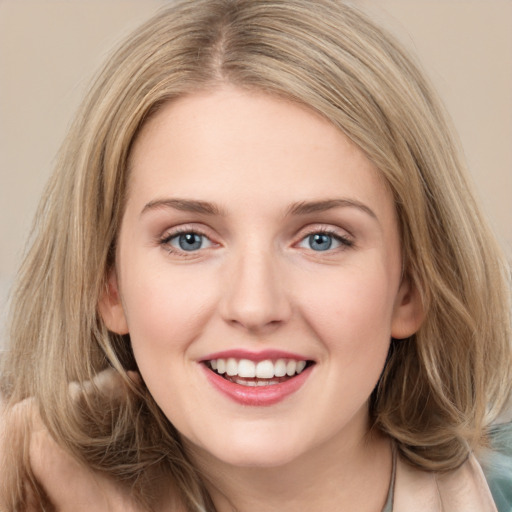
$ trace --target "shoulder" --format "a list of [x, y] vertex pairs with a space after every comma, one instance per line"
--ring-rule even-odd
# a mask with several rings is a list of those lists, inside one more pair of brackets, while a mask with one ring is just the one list
[[444, 473], [428, 472], [413, 467], [399, 457], [397, 462], [393, 512], [497, 512], [497, 509], [480, 465], [474, 455], [470, 455], [467, 461], [461, 466], [455, 470]]

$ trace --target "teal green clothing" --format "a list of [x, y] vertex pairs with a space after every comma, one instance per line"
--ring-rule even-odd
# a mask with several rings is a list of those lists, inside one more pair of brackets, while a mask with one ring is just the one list
[[397, 451], [395, 446], [393, 443], [393, 447], [392, 454], [393, 455], [392, 462], [392, 473], [389, 490], [388, 489], [388, 494], [384, 508], [383, 507], [382, 512], [393, 512], [393, 501], [394, 489], [396, 470], [396, 465]]
[[491, 448], [482, 454], [479, 460], [481, 464], [496, 505], [498, 512], [512, 512], [512, 423], [504, 423], [492, 427], [489, 433]]

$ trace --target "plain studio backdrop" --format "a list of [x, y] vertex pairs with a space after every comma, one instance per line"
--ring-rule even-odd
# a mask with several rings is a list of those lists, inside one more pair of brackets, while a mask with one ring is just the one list
[[[5, 313], [10, 289], [27, 240], [36, 206], [53, 165], [56, 154], [74, 113], [92, 77], [111, 50], [129, 32], [167, 2], [154, 0], [0, 0], [0, 349], [5, 338]], [[512, 262], [512, 0], [353, 0], [373, 13], [378, 22], [386, 26], [415, 54], [442, 97], [458, 132], [478, 194], [508, 257]]]

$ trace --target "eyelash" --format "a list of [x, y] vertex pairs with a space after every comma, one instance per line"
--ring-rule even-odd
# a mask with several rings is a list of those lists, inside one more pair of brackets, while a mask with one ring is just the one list
[[181, 235], [188, 234], [193, 234], [198, 235], [207, 239], [211, 241], [207, 234], [203, 232], [197, 228], [192, 228], [180, 227], [182, 228], [177, 228], [171, 233], [166, 233], [163, 237], [159, 239], [159, 243], [168, 253], [179, 256], [179, 257], [188, 258], [195, 256], [198, 251], [186, 251], [177, 249], [170, 244], [171, 240]]
[[[188, 228], [176, 228], [172, 233], [168, 233], [159, 239], [158, 242], [168, 253], [185, 258], [194, 257], [198, 251], [188, 251], [176, 249], [170, 244], [171, 240], [184, 234], [193, 234], [198, 235], [207, 239], [213, 244], [208, 235], [199, 229], [195, 228]], [[315, 228], [317, 229], [312, 229], [302, 235], [298, 243], [305, 241], [309, 237], [313, 235], [326, 235], [331, 237], [340, 244], [340, 247], [333, 249], [329, 249], [326, 251], [316, 251], [309, 249], [313, 252], [325, 252], [331, 253], [348, 249], [354, 246], [354, 241], [347, 236], [341, 235], [332, 229], [324, 228]]]
[[315, 228], [317, 229], [312, 229], [302, 236], [299, 243], [305, 240], [309, 237], [313, 235], [327, 235], [331, 237], [335, 240], [340, 243], [341, 247], [336, 249], [332, 249], [327, 251], [311, 251], [314, 252], [329, 252], [331, 253], [335, 251], [345, 250], [354, 246], [354, 241], [349, 237], [345, 235], [341, 235], [332, 229], [326, 228]]

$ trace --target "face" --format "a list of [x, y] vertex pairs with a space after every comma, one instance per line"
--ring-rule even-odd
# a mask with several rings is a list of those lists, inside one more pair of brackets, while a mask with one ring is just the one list
[[129, 334], [140, 372], [154, 399], [190, 446], [224, 463], [248, 466], [278, 466], [319, 448], [359, 442], [367, 432], [367, 402], [383, 368], [391, 337], [401, 338], [411, 335], [419, 324], [416, 296], [401, 275], [401, 257], [398, 228], [391, 193], [371, 162], [334, 126], [308, 109], [274, 97], [227, 87], [213, 92], [196, 93], [168, 104], [145, 125], [132, 150], [130, 183], [109, 295], [102, 299], [100, 309], [110, 330]]

